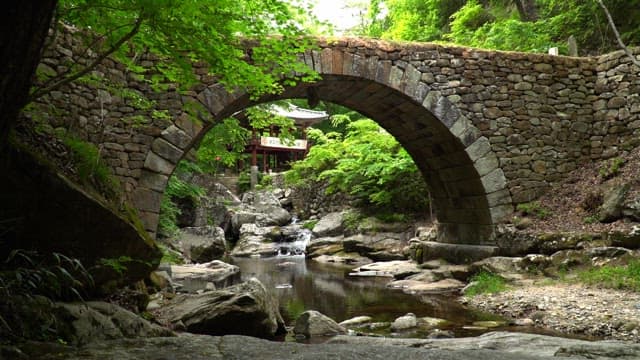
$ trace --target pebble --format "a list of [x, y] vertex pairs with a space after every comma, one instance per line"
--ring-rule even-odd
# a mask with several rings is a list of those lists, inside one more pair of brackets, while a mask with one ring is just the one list
[[640, 319], [640, 293], [608, 289], [593, 289], [581, 285], [565, 284], [557, 284], [545, 286], [530, 286], [512, 289], [502, 293], [464, 298], [467, 305], [493, 312], [515, 319], [511, 323], [515, 325], [526, 326], [536, 325], [545, 327], [568, 334], [583, 335], [600, 339], [626, 340], [640, 342], [639, 329], [632, 319]]

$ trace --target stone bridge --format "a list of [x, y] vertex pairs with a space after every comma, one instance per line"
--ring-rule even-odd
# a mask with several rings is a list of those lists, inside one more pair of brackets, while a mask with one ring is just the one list
[[[516, 204], [533, 200], [571, 171], [590, 161], [614, 157], [634, 138], [640, 135], [640, 107], [638, 70], [621, 51], [592, 59], [509, 52], [499, 52], [422, 43], [395, 43], [354, 38], [330, 40], [318, 39], [318, 49], [301, 55], [305, 62], [322, 76], [321, 80], [288, 88], [282, 94], [253, 101], [243, 92], [229, 93], [208, 74], [204, 65], [193, 68], [202, 83], [182, 95], [172, 88], [163, 92], [155, 92], [142, 80], [129, 75], [120, 64], [107, 60], [95, 73], [115, 83], [124, 84], [154, 102], [154, 109], [139, 109], [107, 89], [79, 82], [43, 98], [38, 105], [58, 108], [52, 125], [76, 128], [83, 137], [101, 145], [105, 159], [119, 178], [130, 200], [139, 211], [147, 230], [152, 234], [156, 232], [162, 194], [177, 163], [193, 148], [212, 125], [194, 123], [183, 109], [187, 102], [202, 104], [216, 122], [259, 102], [313, 96], [351, 108], [375, 120], [395, 137], [411, 155], [422, 172], [431, 192], [443, 242], [477, 245], [493, 245], [495, 225], [510, 219]], [[76, 51], [72, 37], [67, 36], [53, 49], [46, 52], [40, 70], [55, 71]], [[151, 110], [168, 110], [172, 121], [154, 118]], [[156, 60], [150, 57], [140, 62], [152, 75]], [[142, 124], [133, 124], [126, 119], [141, 115], [148, 120]]]

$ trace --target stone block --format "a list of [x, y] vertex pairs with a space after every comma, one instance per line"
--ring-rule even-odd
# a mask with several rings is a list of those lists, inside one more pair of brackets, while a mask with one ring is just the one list
[[176, 163], [182, 158], [183, 151], [170, 143], [166, 140], [162, 138], [156, 138], [152, 144], [151, 148], [153, 152], [170, 161]]
[[139, 186], [145, 187], [159, 192], [163, 192], [165, 191], [169, 176], [149, 171], [143, 170], [140, 177], [139, 182]]
[[166, 175], [171, 175], [176, 165], [177, 164], [163, 158], [151, 151], [149, 151], [144, 163], [145, 168], [158, 173]]
[[148, 212], [159, 213], [160, 209], [160, 204], [162, 196], [161, 192], [150, 189], [140, 186], [139, 185], [132, 195], [132, 202], [136, 209], [140, 211], [146, 211]]
[[183, 150], [185, 150], [190, 144], [193, 138], [186, 133], [175, 125], [172, 125], [162, 131], [161, 136], [165, 139], [170, 143]]
[[472, 144], [468, 146], [465, 150], [470, 159], [474, 162], [487, 155], [491, 150], [491, 145], [488, 139], [483, 136], [478, 139]]
[[497, 168], [485, 176], [481, 177], [481, 181], [485, 189], [486, 193], [490, 193], [504, 189], [507, 185], [507, 181], [503, 171], [501, 168]]

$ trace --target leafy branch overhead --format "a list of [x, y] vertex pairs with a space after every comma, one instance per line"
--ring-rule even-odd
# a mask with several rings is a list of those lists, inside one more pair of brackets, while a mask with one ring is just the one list
[[[111, 56], [126, 64], [129, 71], [142, 71], [137, 63], [142, 55], [150, 53], [170, 60], [157, 67], [164, 77], [187, 88], [196, 81], [191, 64], [201, 61], [209, 65], [209, 72], [228, 88], [242, 87], [255, 96], [276, 93], [282, 90], [284, 85], [294, 81], [313, 79], [313, 74], [298, 58], [298, 54], [311, 46], [311, 42], [305, 37], [301, 26], [294, 19], [306, 10], [279, 0], [253, 0], [247, 1], [215, 0], [62, 0], [58, 3], [57, 15], [59, 21], [76, 27], [84, 37], [83, 46], [87, 47], [86, 52], [96, 54], [91, 62], [84, 64], [78, 57], [65, 71], [50, 79], [32, 91], [29, 97], [33, 100], [89, 73], [104, 59]], [[250, 52], [244, 48], [249, 41], [252, 47]]]

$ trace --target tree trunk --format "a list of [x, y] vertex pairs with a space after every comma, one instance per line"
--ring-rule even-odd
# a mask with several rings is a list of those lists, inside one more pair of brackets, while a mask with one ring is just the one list
[[0, 149], [6, 145], [9, 132], [13, 126], [21, 109], [26, 105], [31, 81], [41, 57], [43, 45], [48, 32], [57, 2], [57, 0], [21, 0], [13, 1], [2, 7], [0, 18]]
[[535, 0], [514, 0], [522, 21], [532, 22], [538, 20], [538, 16], [537, 9], [535, 4]]

